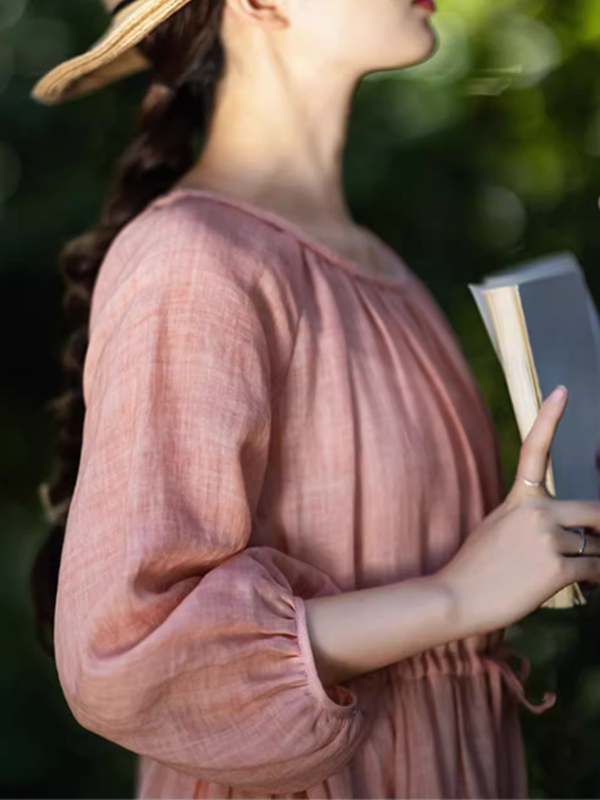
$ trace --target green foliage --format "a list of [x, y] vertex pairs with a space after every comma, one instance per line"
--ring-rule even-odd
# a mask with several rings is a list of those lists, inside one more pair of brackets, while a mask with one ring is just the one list
[[[458, 334], [498, 429], [507, 489], [514, 477], [519, 440], [504, 380], [466, 284], [489, 272], [545, 252], [570, 248], [579, 256], [595, 298], [600, 290], [595, 266], [600, 250], [600, 223], [597, 201], [600, 173], [600, 5], [597, 0], [440, 0], [441, 10], [434, 20], [440, 35], [439, 51], [428, 63], [405, 71], [377, 73], [364, 80], [355, 97], [346, 158], [346, 189], [356, 218], [386, 239], [428, 285]], [[101, 34], [105, 18], [94, 0], [2, 0], [0, 11], [0, 298], [3, 308], [0, 324], [6, 344], [0, 408], [0, 483], [2, 634], [10, 657], [0, 662], [3, 754], [0, 785], [5, 796], [119, 797], [132, 795], [134, 757], [80, 728], [65, 705], [53, 665], [35, 648], [27, 582], [29, 563], [46, 532], [35, 489], [47, 475], [54, 443], [44, 403], [61, 391], [58, 358], [62, 341], [61, 288], [56, 259], [60, 246], [95, 222], [117, 158], [128, 139], [146, 76], [137, 76], [92, 97], [55, 108], [42, 107], [28, 98], [34, 79], [63, 58], [80, 52]], [[600, 764], [596, 743], [600, 735], [600, 646], [594, 634], [600, 611], [596, 600], [584, 609], [537, 612], [509, 632], [516, 646], [532, 659], [533, 670], [527, 693], [536, 698], [546, 689], [558, 690], [558, 706], [539, 718], [522, 713], [533, 797], [600, 797]]]

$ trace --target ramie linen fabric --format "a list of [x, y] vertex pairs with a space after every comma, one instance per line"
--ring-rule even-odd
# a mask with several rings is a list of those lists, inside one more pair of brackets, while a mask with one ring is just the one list
[[552, 696], [536, 707], [527, 700], [503, 643], [503, 631], [442, 646], [325, 691], [312, 658], [303, 605], [307, 598], [379, 585], [435, 572], [452, 557], [471, 530], [502, 500], [498, 450], [491, 419], [452, 330], [423, 283], [379, 237], [374, 240], [392, 276], [369, 274], [280, 216], [207, 189], [175, 189], [157, 199], [119, 233], [103, 262], [92, 299], [89, 346], [84, 367], [85, 422], [81, 462], [69, 515], [59, 580], [55, 640], [59, 678], [72, 713], [82, 726], [140, 755], [135, 795], [142, 798], [491, 798], [528, 796], [518, 703], [538, 713], [553, 704]]

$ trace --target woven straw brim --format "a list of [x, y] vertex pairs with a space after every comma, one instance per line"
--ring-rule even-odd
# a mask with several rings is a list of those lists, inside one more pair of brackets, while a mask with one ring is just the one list
[[31, 92], [31, 98], [47, 105], [54, 105], [70, 99], [87, 95], [125, 76], [147, 69], [152, 65], [135, 46], [171, 15], [187, 4], [190, 0], [138, 0], [117, 15], [103, 36], [83, 54], [63, 62], [44, 75], [34, 86]]

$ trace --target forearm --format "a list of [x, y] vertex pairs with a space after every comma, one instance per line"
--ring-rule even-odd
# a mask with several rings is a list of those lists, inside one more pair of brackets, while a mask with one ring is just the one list
[[435, 576], [423, 576], [388, 585], [350, 592], [337, 595], [305, 600], [308, 629], [318, 673], [324, 686], [329, 686], [367, 672], [384, 667], [427, 649], [465, 637], [464, 627], [456, 618], [450, 593]]

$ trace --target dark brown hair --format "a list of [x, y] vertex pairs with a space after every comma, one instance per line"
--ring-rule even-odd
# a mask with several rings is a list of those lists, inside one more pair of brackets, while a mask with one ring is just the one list
[[[31, 592], [34, 605], [37, 638], [45, 651], [54, 658], [53, 633], [59, 568], [69, 507], [74, 490], [80, 462], [85, 411], [82, 382], [83, 368], [88, 342], [88, 329], [92, 291], [102, 262], [116, 235], [154, 199], [168, 190], [193, 166], [196, 156], [197, 137], [206, 133], [215, 97], [215, 91], [224, 67], [224, 55], [220, 33], [225, 0], [191, 0], [137, 45], [152, 64], [150, 86], [143, 100], [133, 140], [119, 161], [116, 179], [107, 197], [100, 220], [92, 229], [66, 244], [60, 255], [60, 270], [65, 286], [63, 305], [70, 332], [61, 356], [64, 392], [47, 405], [56, 418], [58, 433], [56, 463], [49, 480], [39, 486], [40, 498], [51, 529], [34, 562], [31, 572]], [[174, 86], [175, 92], [161, 90], [160, 84]]]

